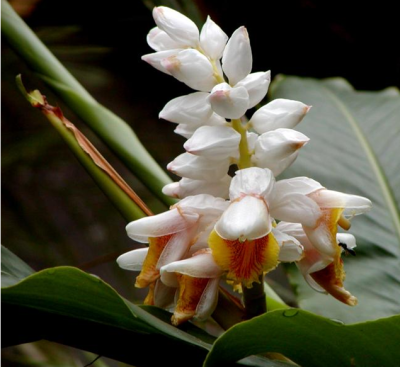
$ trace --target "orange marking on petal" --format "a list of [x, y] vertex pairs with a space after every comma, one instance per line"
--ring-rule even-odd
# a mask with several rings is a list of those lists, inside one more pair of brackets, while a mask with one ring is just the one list
[[343, 261], [340, 257], [340, 247], [334, 261], [325, 268], [319, 271], [310, 274], [313, 279], [323, 288], [330, 294], [335, 298], [344, 303], [351, 306], [355, 306], [358, 302], [356, 297], [355, 297], [349, 292], [344, 288], [343, 282], [345, 279], [345, 272], [343, 266]]
[[169, 241], [172, 235], [168, 235], [159, 237], [149, 238], [149, 249], [141, 271], [136, 280], [135, 287], [140, 288], [145, 288], [158, 279], [160, 275], [159, 270], [156, 266], [161, 255], [165, 247]]
[[172, 324], [176, 326], [192, 318], [196, 313], [197, 306], [210, 279], [206, 278], [199, 278], [191, 277], [187, 275], [176, 273], [177, 279], [179, 283], [179, 295], [176, 307], [173, 315], [171, 319]]
[[259, 239], [250, 241], [246, 240], [242, 242], [238, 240], [227, 240], [220, 238], [214, 230], [210, 235], [209, 240], [209, 245], [212, 250], [213, 255], [216, 262], [222, 269], [228, 271], [227, 278], [233, 281], [235, 285], [242, 283], [246, 287], [251, 288], [253, 282], [259, 282], [259, 277], [264, 272], [268, 272], [274, 269], [278, 264], [279, 246], [272, 233]]
[[149, 285], [149, 291], [145, 299], [144, 300], [144, 304], [147, 305], [154, 305], [154, 294], [155, 286], [156, 282], [154, 282]]

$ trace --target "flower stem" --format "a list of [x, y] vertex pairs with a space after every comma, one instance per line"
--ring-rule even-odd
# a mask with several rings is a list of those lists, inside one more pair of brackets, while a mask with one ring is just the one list
[[253, 283], [252, 288], [248, 288], [243, 285], [243, 299], [245, 307], [246, 316], [247, 320], [260, 315], [267, 311], [266, 296], [264, 290], [263, 273], [259, 278], [260, 283]]
[[251, 159], [251, 155], [249, 151], [247, 137], [247, 131], [245, 127], [241, 123], [240, 119], [234, 119], [231, 121], [233, 129], [235, 129], [241, 136], [239, 147], [240, 156], [238, 164], [239, 169], [241, 169], [248, 168], [252, 166]]

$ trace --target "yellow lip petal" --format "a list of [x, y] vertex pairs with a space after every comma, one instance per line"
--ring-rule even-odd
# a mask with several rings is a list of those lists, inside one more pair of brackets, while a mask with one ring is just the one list
[[228, 271], [227, 279], [232, 280], [234, 285], [242, 284], [250, 289], [254, 282], [259, 282], [259, 278], [262, 273], [271, 271], [278, 265], [279, 245], [271, 232], [267, 236], [251, 241], [246, 240], [241, 243], [239, 239], [235, 240], [226, 240], [222, 238], [214, 231], [210, 235], [208, 242], [211, 249], [215, 261], [224, 271]]
[[172, 324], [176, 326], [192, 318], [196, 313], [196, 309], [205, 289], [207, 285], [210, 280], [209, 278], [199, 278], [191, 277], [187, 275], [176, 273], [179, 284], [179, 295], [176, 307], [173, 315], [171, 319]]
[[149, 238], [149, 249], [141, 271], [136, 280], [135, 287], [140, 288], [145, 288], [158, 279], [160, 275], [159, 271], [156, 267], [157, 264], [162, 252], [172, 236], [173, 235], [168, 235], [159, 237]]

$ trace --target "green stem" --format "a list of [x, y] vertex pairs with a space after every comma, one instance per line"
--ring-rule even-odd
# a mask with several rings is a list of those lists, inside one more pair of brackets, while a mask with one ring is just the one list
[[251, 159], [251, 155], [249, 151], [248, 143], [247, 138], [247, 130], [242, 124], [240, 120], [241, 119], [233, 119], [231, 123], [232, 123], [232, 126], [241, 136], [239, 147], [240, 156], [238, 164], [239, 169], [242, 169], [252, 167]]
[[243, 285], [243, 298], [245, 306], [246, 318], [249, 319], [267, 312], [266, 296], [264, 290], [263, 274], [259, 279], [260, 283], [253, 283], [252, 288], [248, 288]]
[[162, 194], [161, 190], [164, 185], [171, 182], [168, 176], [159, 166], [143, 146], [128, 124], [112, 112], [97, 102], [58, 60], [14, 11], [8, 2], [2, 0], [2, 22], [1, 26], [3, 34], [10, 45], [40, 78], [44, 80], [64, 101], [100, 138], [151, 191], [167, 205], [172, 205], [176, 201]]

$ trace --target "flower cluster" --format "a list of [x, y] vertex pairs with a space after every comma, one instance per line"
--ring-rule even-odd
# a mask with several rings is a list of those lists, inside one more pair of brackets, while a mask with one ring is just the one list
[[[342, 287], [345, 275], [341, 258], [342, 251], [354, 253], [355, 239], [351, 234], [337, 234], [338, 225], [347, 230], [350, 226], [350, 219], [369, 210], [372, 204], [368, 199], [328, 190], [312, 179], [304, 177], [276, 181], [276, 177], [295, 161], [301, 148], [310, 140], [307, 136], [293, 129], [309, 111], [311, 107], [297, 101], [277, 99], [261, 107], [247, 121], [246, 112], [260, 103], [267, 93], [270, 81], [270, 71], [252, 73], [252, 55], [248, 33], [244, 27], [237, 29], [230, 38], [209, 17], [200, 32], [195, 24], [185, 16], [167, 7], [155, 7], [152, 14], [157, 25], [147, 36], [148, 45], [157, 52], [142, 56], [143, 60], [159, 70], [174, 77], [197, 92], [173, 99], [160, 111], [160, 117], [177, 124], [175, 132], [187, 138], [185, 152], [168, 164], [168, 170], [181, 177], [180, 181], [164, 186], [163, 194], [182, 199], [167, 212], [135, 221], [127, 226], [128, 235], [135, 241], [149, 243], [149, 247], [132, 251], [121, 256], [117, 261], [123, 269], [141, 271], [135, 282], [138, 288], [150, 287], [145, 303], [173, 310], [172, 322], [176, 325], [192, 318], [205, 319], [214, 311], [217, 300], [219, 282], [222, 277], [240, 292], [243, 287], [251, 288], [254, 282], [259, 282], [264, 274], [276, 268], [280, 262], [296, 262], [305, 279], [316, 291], [328, 293], [346, 304], [355, 305], [358, 300]], [[228, 174], [231, 165], [236, 165], [239, 169], [233, 178]]]

